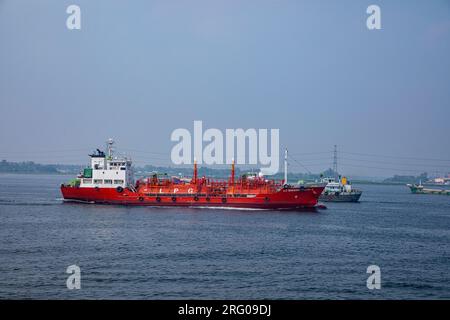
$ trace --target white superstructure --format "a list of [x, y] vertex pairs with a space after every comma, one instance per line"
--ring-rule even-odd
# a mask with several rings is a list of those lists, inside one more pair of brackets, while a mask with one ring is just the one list
[[348, 183], [347, 178], [345, 178], [339, 179], [339, 183], [333, 178], [328, 177], [326, 178], [322, 178], [321, 181], [322, 183], [326, 183], [326, 186], [324, 190], [324, 193], [350, 193], [352, 192], [352, 188], [351, 184]]
[[98, 149], [96, 152], [90, 155], [91, 159], [90, 167], [86, 168], [80, 176], [80, 187], [116, 188], [119, 187], [123, 188], [135, 185], [134, 184], [134, 177], [131, 165], [132, 165], [132, 160], [124, 157], [117, 157], [113, 156], [113, 139], [108, 139], [108, 153], [107, 155], [102, 151]]

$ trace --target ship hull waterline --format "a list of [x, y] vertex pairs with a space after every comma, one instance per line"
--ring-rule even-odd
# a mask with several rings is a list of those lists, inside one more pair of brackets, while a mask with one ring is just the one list
[[355, 193], [345, 194], [337, 194], [339, 195], [331, 194], [322, 194], [319, 199], [320, 201], [327, 202], [359, 202], [359, 200], [362, 194], [362, 192], [353, 192]]

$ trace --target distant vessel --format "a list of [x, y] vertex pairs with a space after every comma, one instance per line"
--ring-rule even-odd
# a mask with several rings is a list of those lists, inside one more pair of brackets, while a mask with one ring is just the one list
[[450, 190], [441, 189], [427, 188], [424, 187], [421, 182], [418, 184], [407, 184], [413, 194], [429, 194], [446, 195], [450, 195]]
[[285, 157], [285, 175], [284, 180], [278, 181], [265, 178], [262, 174], [247, 174], [235, 179], [235, 166], [233, 160], [230, 178], [221, 180], [204, 177], [198, 177], [197, 165], [194, 160], [194, 170], [192, 178], [172, 177], [156, 173], [135, 182], [130, 159], [113, 157], [112, 146], [113, 142], [110, 138], [108, 142], [108, 154], [98, 149], [96, 153], [91, 154], [91, 165], [82, 172], [78, 177], [67, 184], [61, 184], [61, 191], [64, 199], [69, 200], [96, 203], [143, 206], [198, 207], [252, 208], [261, 209], [296, 209], [316, 207], [319, 198], [326, 184], [315, 184], [304, 186], [295, 186], [287, 183], [287, 149]]
[[335, 144], [334, 148], [333, 171], [337, 177], [335, 178], [329, 177], [321, 179], [320, 183], [326, 183], [326, 186], [322, 194], [319, 199], [320, 201], [331, 202], [358, 202], [362, 194], [362, 191], [353, 188], [351, 184], [346, 177], [338, 176], [337, 161], [337, 147]]
[[358, 202], [362, 194], [362, 191], [353, 188], [352, 186], [344, 176], [336, 182], [334, 178], [322, 178], [321, 182], [327, 183], [323, 192], [319, 198], [320, 201], [333, 202]]
[[450, 186], [450, 174], [446, 177], [437, 177], [429, 180], [424, 183], [423, 185], [432, 186]]

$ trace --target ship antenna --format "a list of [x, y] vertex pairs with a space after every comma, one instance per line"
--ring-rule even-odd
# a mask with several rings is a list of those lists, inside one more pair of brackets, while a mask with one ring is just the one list
[[284, 184], [287, 185], [288, 181], [287, 175], [288, 165], [287, 158], [288, 160], [288, 150], [286, 147], [285, 151], [284, 168]]

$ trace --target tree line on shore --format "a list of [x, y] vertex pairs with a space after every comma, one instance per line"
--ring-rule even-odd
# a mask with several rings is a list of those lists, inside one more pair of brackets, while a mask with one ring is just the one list
[[[81, 172], [84, 166], [80, 165], [56, 164], [40, 164], [32, 161], [16, 162], [10, 162], [3, 159], [0, 163], [0, 173], [24, 173], [47, 174], [71, 174], [75, 175]], [[166, 173], [170, 176], [192, 176], [192, 167], [166, 167], [160, 166], [146, 165], [141, 167], [135, 167], [134, 169], [137, 177], [145, 176], [153, 172]], [[289, 173], [289, 180], [294, 183], [300, 181], [314, 181], [318, 180], [322, 177], [333, 177], [337, 175], [332, 169], [328, 169], [323, 172], [318, 174], [312, 173]], [[417, 176], [409, 175], [395, 175], [382, 181], [383, 183], [400, 184], [424, 182], [428, 180], [427, 173], [423, 173]], [[214, 178], [227, 178], [230, 174], [230, 168], [219, 169], [217, 168], [199, 167], [198, 175]], [[259, 172], [258, 168], [243, 170], [237, 167], [236, 170], [236, 177], [248, 172]], [[283, 180], [283, 172], [279, 172], [271, 178]]]

